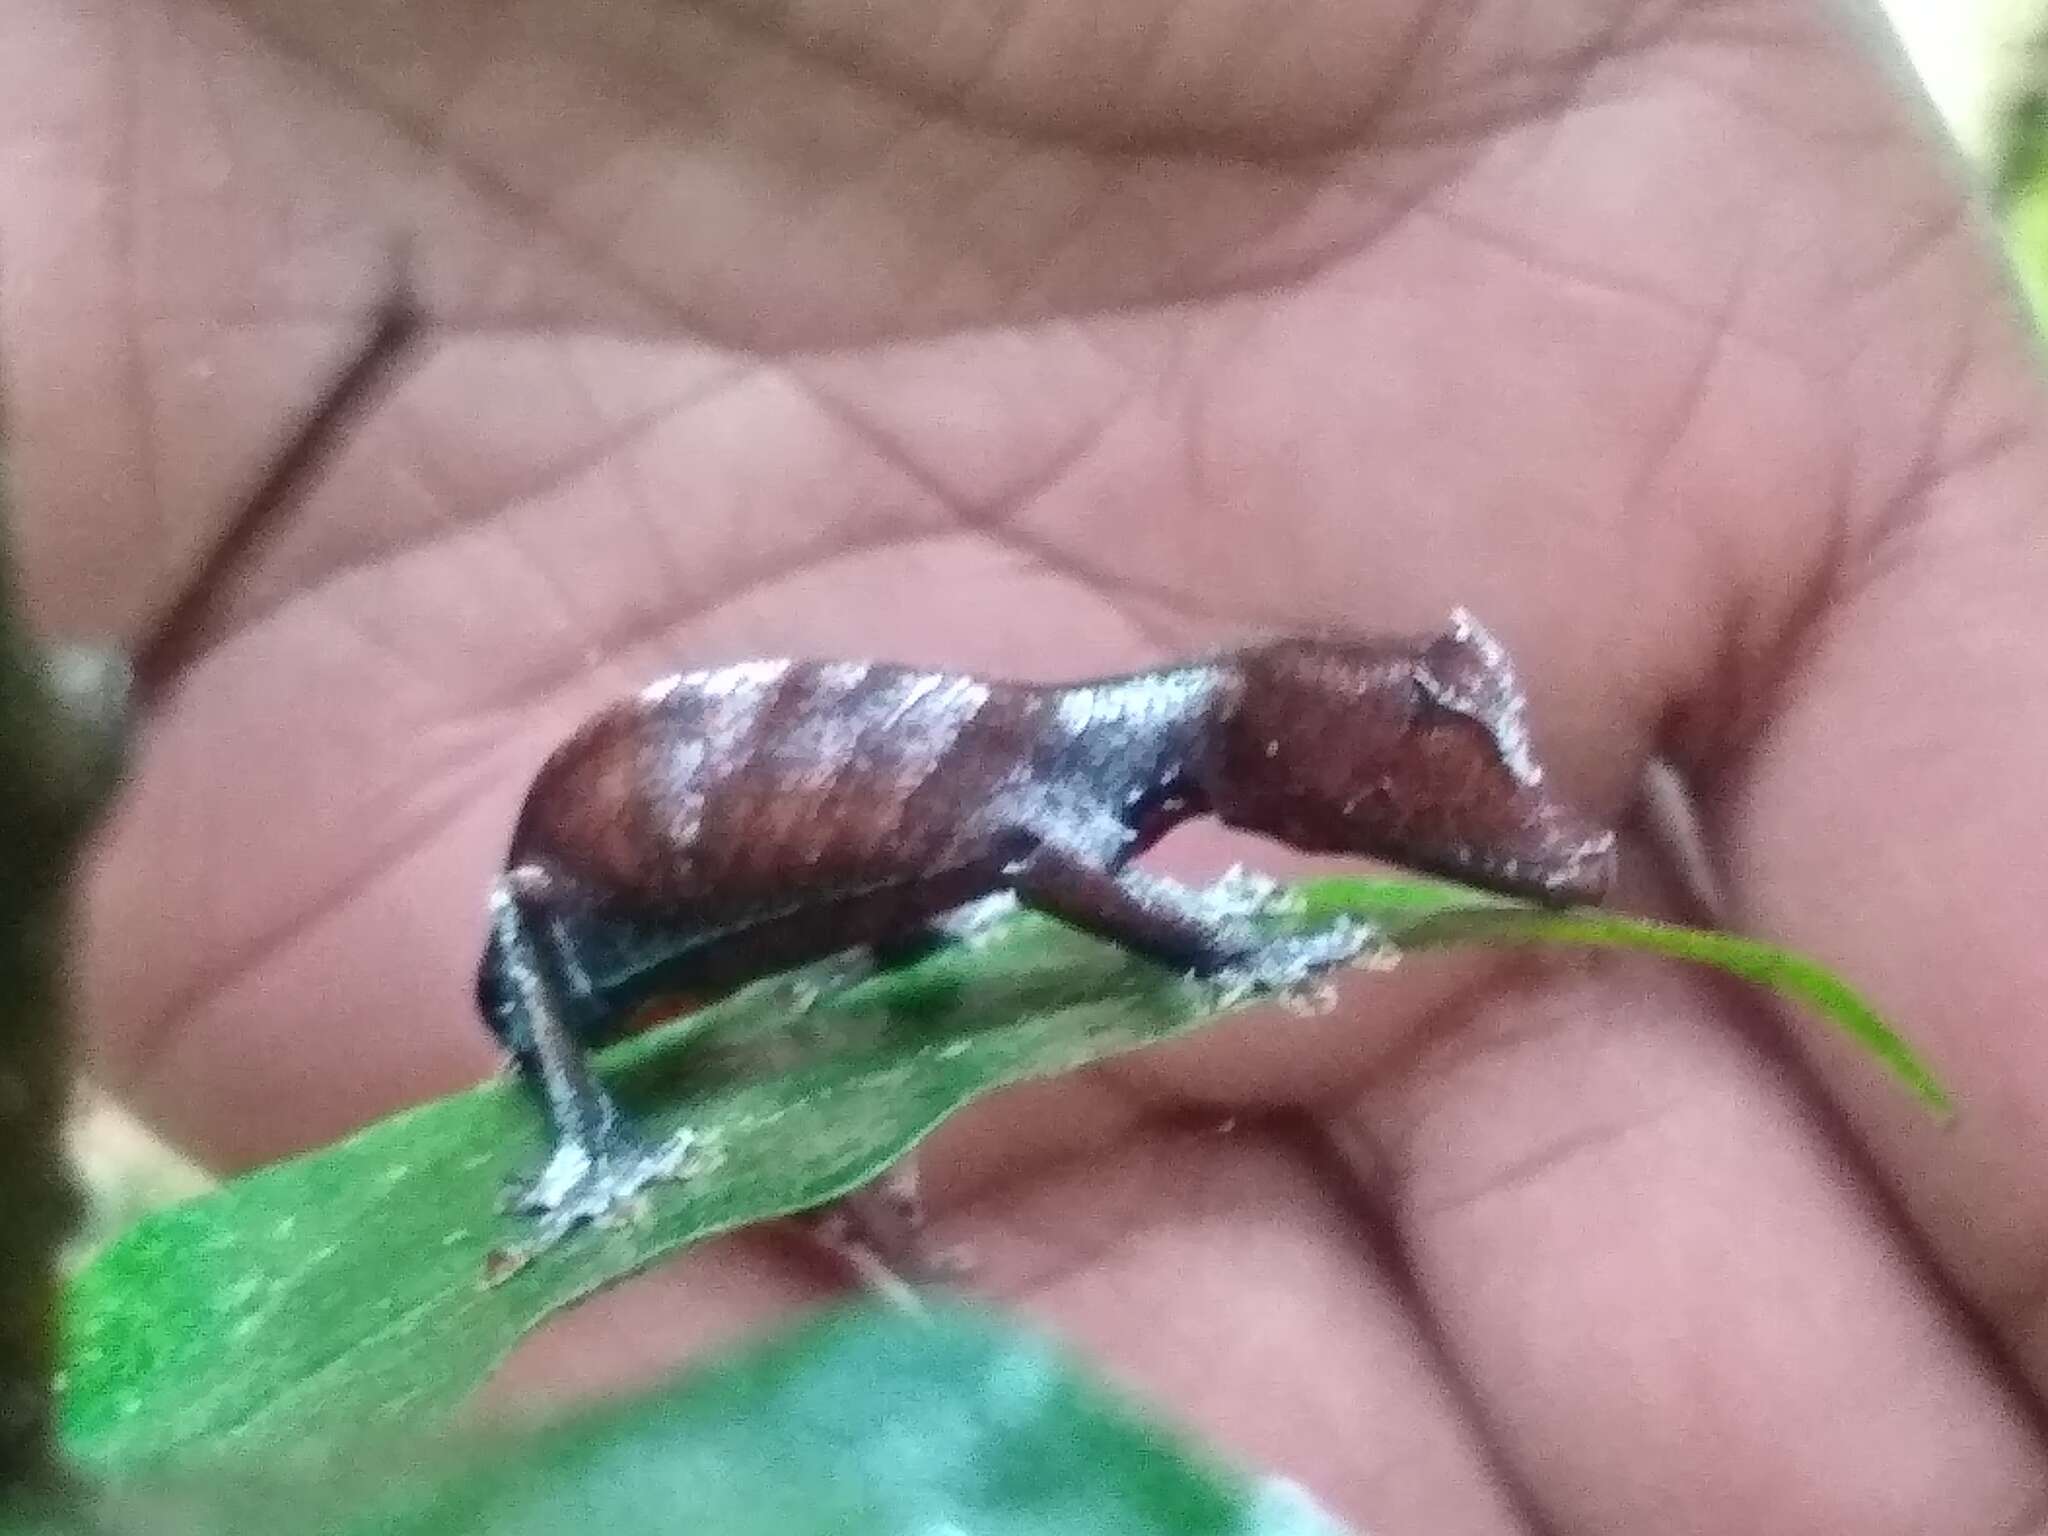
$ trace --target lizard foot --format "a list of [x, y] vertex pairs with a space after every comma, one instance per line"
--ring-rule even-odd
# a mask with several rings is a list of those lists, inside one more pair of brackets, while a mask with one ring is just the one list
[[1390, 951], [1376, 927], [1351, 917], [1339, 917], [1324, 927], [1307, 933], [1282, 935], [1261, 942], [1241, 956], [1198, 979], [1210, 989], [1212, 1006], [1221, 1009], [1268, 997], [1304, 1013], [1326, 1011], [1335, 1001], [1330, 974], [1371, 951], [1374, 957]]
[[958, 1283], [972, 1276], [973, 1256], [962, 1248], [935, 1246], [931, 1239], [914, 1160], [907, 1159], [869, 1184], [799, 1218], [800, 1224], [827, 1250], [836, 1255], [870, 1288], [889, 1294], [914, 1288]]
[[1297, 914], [1301, 909], [1300, 897], [1273, 878], [1235, 862], [1214, 882], [1194, 893], [1217, 921], [1239, 921]]
[[507, 1204], [512, 1211], [537, 1218], [534, 1230], [522, 1247], [525, 1258], [545, 1249], [580, 1225], [615, 1225], [638, 1215], [641, 1191], [654, 1182], [678, 1177], [697, 1138], [686, 1129], [658, 1145], [650, 1145], [627, 1133], [613, 1128], [591, 1143], [565, 1139], [537, 1176], [512, 1194]]

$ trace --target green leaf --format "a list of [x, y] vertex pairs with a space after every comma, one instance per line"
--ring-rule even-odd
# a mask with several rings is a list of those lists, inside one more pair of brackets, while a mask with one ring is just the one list
[[[62, 1424], [73, 1455], [105, 1465], [134, 1465], [226, 1444], [277, 1447], [344, 1440], [374, 1423], [432, 1423], [458, 1406], [528, 1331], [553, 1312], [699, 1238], [822, 1203], [873, 1178], [962, 1105], [1005, 1084], [1067, 1070], [1189, 1031], [1216, 1015], [1210, 990], [1046, 920], [1019, 915], [976, 949], [957, 948], [793, 1014], [772, 982], [612, 1050], [604, 1064], [627, 1109], [654, 1135], [691, 1125], [708, 1155], [695, 1176], [655, 1191], [644, 1223], [576, 1234], [495, 1286], [483, 1283], [490, 1256], [524, 1229], [499, 1211], [500, 1193], [544, 1153], [539, 1117], [512, 1083], [498, 1082], [400, 1114], [332, 1147], [248, 1175], [203, 1198], [144, 1219], [76, 1277], [70, 1297]], [[1821, 968], [1763, 944], [1594, 912], [1552, 913], [1436, 882], [1339, 880], [1305, 888], [1310, 917], [1346, 912], [1375, 921], [1407, 949], [1478, 940], [1629, 946], [1715, 965], [1810, 1002], [1874, 1051], [1930, 1104], [1946, 1105], [1930, 1074], [1864, 1003]]]
[[1929, 1109], [1946, 1118], [1954, 1107], [1930, 1068], [1855, 990], [1825, 967], [1801, 955], [1761, 941], [1589, 908], [1546, 910], [1454, 886], [1340, 880], [1321, 881], [1307, 890], [1309, 911], [1320, 914], [1373, 909], [1407, 949], [1461, 942], [1535, 943], [1635, 950], [1704, 965], [1772, 990], [1812, 1008], [1876, 1058]]
[[915, 1536], [972, 1531], [978, 1536], [1343, 1536], [1338, 1526], [1288, 1485], [1251, 1480], [1214, 1462], [1095, 1384], [1044, 1343], [977, 1314], [948, 1308], [919, 1317], [860, 1307], [835, 1313], [638, 1401], [606, 1406], [533, 1433], [472, 1435], [434, 1446], [385, 1446], [374, 1459], [356, 1455], [245, 1474], [233, 1463], [115, 1486], [85, 1518], [11, 1528], [51, 1536], [64, 1532], [271, 1533], [287, 1508], [292, 1530], [314, 1536], [550, 1535], [599, 1529], [611, 1536], [667, 1536], [680, 1528], [710, 1536]]

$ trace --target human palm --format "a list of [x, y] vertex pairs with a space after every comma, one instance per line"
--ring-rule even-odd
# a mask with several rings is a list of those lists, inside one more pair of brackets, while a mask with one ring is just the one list
[[[21, 553], [32, 608], [49, 627], [140, 635], [180, 590], [247, 480], [365, 327], [397, 241], [432, 324], [410, 371], [211, 611], [213, 643], [162, 701], [89, 883], [82, 979], [95, 1069], [172, 1133], [226, 1166], [286, 1153], [493, 1066], [468, 998], [487, 887], [525, 780], [560, 733], [601, 699], [680, 663], [797, 651], [1070, 676], [1281, 627], [1427, 628], [1464, 603], [1509, 640], [1531, 685], [1540, 750], [1579, 802], [1619, 814], [1653, 751], [1675, 757], [1700, 791], [1735, 921], [1814, 950], [1865, 984], [1935, 1057], [1965, 1113], [1939, 1128], [1847, 1051], [1767, 1021], [1756, 998], [1636, 960], [1412, 961], [1315, 1022], [1265, 1019], [987, 1105], [938, 1139], [928, 1163], [945, 1231], [978, 1250], [979, 1278], [1236, 1452], [1286, 1471], [1377, 1532], [2024, 1532], [2048, 1522], [2039, 1394], [2048, 1371], [2048, 1055], [2032, 930], [2048, 843], [2024, 793], [2048, 733], [2040, 404], [2024, 333], [1964, 200], [1881, 53], [1821, 0], [1076, 4], [455, 3], [421, 6], [29, 0], [5, 22], [4, 330]], [[824, 1293], [800, 1246], [757, 1235], [708, 1247], [570, 1317], [513, 1363], [500, 1394], [582, 1391], [662, 1367]], [[1654, 851], [1630, 844], [1633, 903], [1665, 901]], [[1192, 867], [1236, 853], [1216, 834], [1168, 848]]]

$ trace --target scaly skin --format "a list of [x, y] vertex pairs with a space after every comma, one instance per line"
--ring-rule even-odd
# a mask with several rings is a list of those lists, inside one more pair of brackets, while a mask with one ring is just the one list
[[[96, 1071], [223, 1167], [279, 1155], [496, 1068], [470, 999], [486, 889], [533, 770], [591, 709], [667, 668], [747, 655], [880, 656], [1043, 680], [1153, 665], [1264, 631], [1428, 626], [1464, 601], [1513, 648], [1561, 790], [1603, 815], [1621, 806], [1654, 744], [1694, 780], [1736, 923], [1818, 952], [1923, 1041], [1965, 1113], [1942, 1132], [1836, 1041], [1758, 1019], [1754, 999], [1653, 964], [1460, 958], [1352, 983], [1330, 1017], [1255, 1025], [982, 1106], [933, 1146], [928, 1194], [992, 1287], [1238, 1455], [1282, 1468], [1376, 1532], [1989, 1536], [2039, 1527], [2048, 1353], [2048, 1066], [2037, 901], [2048, 871], [2039, 764], [2048, 751], [2048, 473], [2030, 345], [1954, 172], [1839, 0], [1345, 0], [995, 5], [289, 0], [21, 0], [0, 10], [0, 264], [18, 529], [34, 613], [78, 633], [158, 611], [262, 454], [369, 320], [401, 229], [441, 331], [214, 623], [222, 635], [148, 725], [131, 797], [101, 843], [80, 962]], [[642, 1378], [818, 1299], [784, 1243], [712, 1244], [540, 1337], [503, 1383], [524, 1401]], [[1169, 870], [1288, 866], [1273, 850], [1190, 827], [1157, 852]]]
[[1503, 647], [1463, 611], [1439, 635], [1411, 640], [1276, 640], [1192, 663], [1059, 685], [1032, 685], [878, 663], [754, 661], [672, 675], [595, 714], [543, 763], [522, 807], [497, 887], [478, 982], [478, 1008], [548, 1111], [556, 1153], [517, 1204], [542, 1218], [542, 1242], [583, 1221], [602, 1221], [683, 1162], [687, 1132], [660, 1149], [642, 1145], [592, 1074], [585, 1054], [655, 995], [739, 984], [862, 948], [878, 956], [934, 937], [951, 913], [1001, 894], [1153, 959], [1232, 986], [1298, 987], [1359, 954], [1372, 935], [1346, 919], [1319, 933], [1275, 936], [1129, 864], [1176, 825], [1206, 814], [1310, 852], [1386, 857], [1548, 902], [1599, 900], [1613, 880], [1615, 835], [1578, 819], [1550, 793], [1528, 738], [1525, 697]]

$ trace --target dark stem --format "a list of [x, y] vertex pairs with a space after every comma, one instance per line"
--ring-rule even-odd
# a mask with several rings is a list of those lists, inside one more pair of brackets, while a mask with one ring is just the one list
[[411, 289], [402, 275], [394, 279], [372, 330], [347, 365], [325, 389], [301, 424], [238, 504], [223, 533], [174, 602], [136, 649], [133, 662], [137, 705], [146, 710], [206, 648], [216, 596], [246, 563], [334, 450], [346, 429], [396, 375], [404, 354], [421, 329], [422, 317]]
[[73, 851], [87, 820], [99, 756], [79, 750], [90, 729], [65, 710], [42, 657], [20, 629], [4, 553], [0, 548], [0, 1224], [0, 1491], [0, 1502], [51, 1484], [55, 1475], [51, 1399], [57, 1344], [58, 1252], [74, 1221], [76, 1199], [62, 1149], [69, 1072], [59, 986], [64, 891]]

